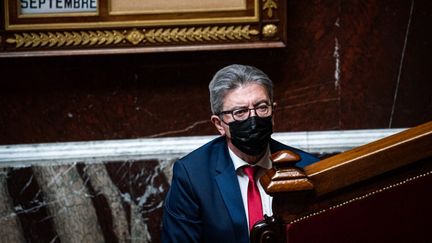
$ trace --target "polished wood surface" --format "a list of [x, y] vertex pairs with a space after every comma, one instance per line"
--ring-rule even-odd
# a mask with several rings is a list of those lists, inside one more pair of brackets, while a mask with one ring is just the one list
[[350, 185], [385, 173], [416, 161], [432, 156], [432, 121], [394, 135], [365, 145], [332, 157], [306, 167], [305, 171], [307, 175], [314, 183], [316, 196], [320, 196], [343, 188]]
[[[432, 155], [432, 121], [416, 127], [404, 131], [331, 157], [305, 167], [302, 175], [303, 169], [294, 167], [278, 167], [267, 172], [262, 182], [267, 192], [273, 196], [273, 210], [276, 215], [282, 218], [285, 224], [306, 216], [329, 208], [380, 190], [391, 185], [399, 183], [407, 178], [414, 177], [432, 170], [432, 164], [430, 159]], [[299, 173], [293, 173], [287, 172], [298, 169]], [[309, 188], [304, 186], [305, 182], [310, 184]]]
[[274, 196], [284, 191], [303, 191], [312, 190], [313, 186], [311, 182], [307, 177], [303, 170], [295, 166], [295, 163], [300, 160], [300, 156], [294, 152], [289, 150], [283, 150], [272, 154], [270, 158], [273, 163], [273, 167], [269, 170], [260, 178], [260, 182], [265, 190], [267, 194]]

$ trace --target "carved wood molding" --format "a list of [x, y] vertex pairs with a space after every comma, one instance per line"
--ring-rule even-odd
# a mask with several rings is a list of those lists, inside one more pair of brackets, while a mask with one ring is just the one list
[[267, 171], [260, 179], [261, 184], [262, 184], [265, 191], [270, 195], [274, 196], [281, 193], [291, 192], [308, 191], [313, 190], [313, 185], [304, 172], [301, 168], [295, 166], [295, 163], [300, 160], [300, 156], [292, 151], [287, 150], [283, 150], [275, 153], [271, 155], [271, 159], [273, 163], [273, 168]]

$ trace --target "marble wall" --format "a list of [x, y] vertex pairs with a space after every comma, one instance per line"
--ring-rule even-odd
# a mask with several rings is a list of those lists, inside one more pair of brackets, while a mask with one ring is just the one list
[[[393, 0], [339, 1], [287, 0], [288, 8], [287, 30], [288, 38], [287, 48], [271, 49], [188, 52], [171, 53], [61, 57], [29, 57], [0, 59], [0, 145], [36, 143], [209, 135], [217, 134], [209, 120], [210, 114], [207, 86], [214, 72], [227, 64], [240, 63], [257, 66], [269, 74], [275, 84], [275, 97], [277, 104], [275, 132], [409, 127], [432, 120], [431, 43], [430, 19], [432, 15], [432, 2], [428, 0]], [[158, 242], [161, 210], [152, 210], [160, 204], [169, 181], [158, 160], [122, 161], [96, 164], [78, 161], [68, 164], [25, 167], [15, 166], [3, 167], [0, 173], [0, 190], [1, 196], [0, 209], [2, 213], [2, 228], [11, 243], [14, 239], [32, 242], [65, 242], [76, 239], [68, 235], [73, 229], [64, 226], [76, 223], [82, 238], [92, 242], [122, 242], [122, 239]], [[62, 202], [72, 207], [63, 207], [56, 202]], [[116, 227], [107, 229], [115, 221]], [[153, 219], [147, 222], [142, 219]]]
[[1, 207], [1, 217], [0, 242], [159, 242], [163, 197], [169, 187], [168, 181], [162, 165], [169, 165], [150, 160], [144, 161], [123, 161], [100, 163], [90, 163], [83, 161], [69, 164], [47, 165], [35, 165], [30, 167], [14, 168], [3, 168], [0, 175]]

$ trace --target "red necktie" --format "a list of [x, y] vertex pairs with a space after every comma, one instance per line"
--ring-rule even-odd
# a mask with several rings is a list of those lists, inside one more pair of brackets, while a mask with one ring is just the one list
[[258, 167], [245, 166], [244, 169], [245, 174], [247, 175], [249, 179], [247, 196], [248, 202], [249, 227], [250, 231], [255, 223], [263, 218], [262, 204], [260, 194], [257, 186], [254, 179], [254, 175]]

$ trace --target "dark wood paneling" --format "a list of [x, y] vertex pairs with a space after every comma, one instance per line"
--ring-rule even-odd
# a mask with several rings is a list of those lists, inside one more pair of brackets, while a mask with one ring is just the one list
[[217, 134], [209, 121], [210, 113], [207, 86], [214, 72], [226, 65], [237, 63], [254, 65], [268, 73], [275, 83], [275, 98], [279, 105], [275, 118], [275, 131], [286, 131], [405, 127], [432, 120], [431, 71], [430, 67], [431, 34], [428, 28], [432, 11], [431, 3], [426, 0], [414, 1], [337, 1], [327, 0], [323, 1], [288, 1], [287, 48], [277, 49], [208, 51], [148, 54], [53, 57], [14, 58], [0, 59], [1, 86], [0, 93], [0, 144], [131, 138], [158, 136], [177, 136]]

